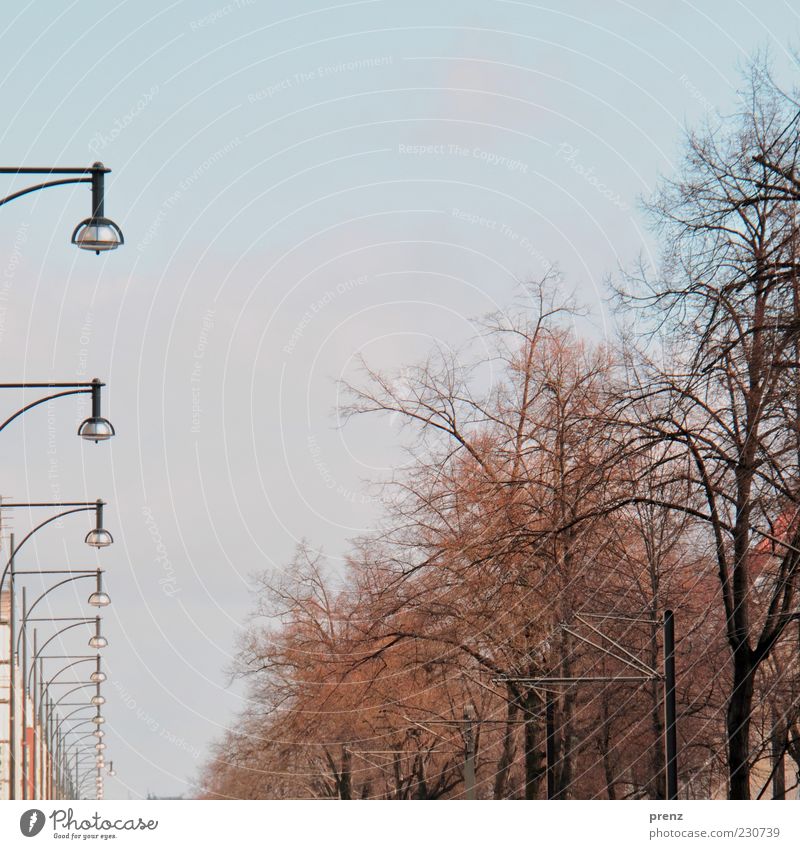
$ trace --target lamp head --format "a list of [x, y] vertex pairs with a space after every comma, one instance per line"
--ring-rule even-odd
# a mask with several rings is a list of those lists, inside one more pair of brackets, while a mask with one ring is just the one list
[[101, 695], [97, 694], [91, 698], [91, 704], [95, 706], [99, 706], [105, 703], [106, 699]]
[[114, 543], [113, 537], [108, 531], [100, 527], [98, 527], [88, 532], [85, 538], [86, 544], [96, 548], [106, 547]]
[[105, 718], [102, 715], [98, 714], [96, 716], [92, 717], [91, 721], [97, 725], [99, 726], [105, 722]]
[[103, 519], [105, 502], [98, 498], [95, 504], [95, 528], [87, 533], [84, 541], [89, 545], [98, 548], [106, 547], [112, 544], [114, 540], [112, 536], [103, 526]]
[[105, 682], [107, 678], [106, 674], [98, 670], [91, 673], [89, 680], [93, 683], [100, 683]]
[[[93, 636], [92, 636], [88, 642], [89, 648], [99, 649], [107, 647], [108, 643], [107, 639], [103, 636], [98, 634]], [[103, 593], [108, 600], [106, 604], [110, 602], [108, 596]], [[98, 593], [92, 593], [93, 597]], [[91, 597], [90, 598], [90, 604], [92, 604]]]
[[78, 430], [78, 435], [85, 440], [97, 442], [107, 440], [115, 435], [115, 430], [112, 424], [105, 418], [101, 416], [92, 416], [85, 419], [81, 424]]
[[[110, 597], [103, 591], [99, 590], [92, 593], [88, 598], [88, 602], [91, 606], [100, 607], [106, 606], [110, 604]], [[100, 637], [101, 641], [106, 638]], [[92, 645], [91, 640], [89, 645]], [[94, 637], [90, 639], [97, 639]]]
[[[78, 430], [78, 435], [82, 438], [93, 442], [105, 441], [115, 435], [115, 430], [112, 424], [102, 416], [102, 389], [104, 385], [98, 378], [94, 378], [91, 383], [91, 415], [82, 422]], [[102, 527], [102, 521], [98, 521], [97, 527]]]
[[73, 232], [71, 242], [81, 249], [93, 251], [98, 255], [102, 251], [114, 250], [124, 243], [124, 238], [121, 230], [115, 222], [108, 218], [101, 216], [93, 216], [80, 222]]

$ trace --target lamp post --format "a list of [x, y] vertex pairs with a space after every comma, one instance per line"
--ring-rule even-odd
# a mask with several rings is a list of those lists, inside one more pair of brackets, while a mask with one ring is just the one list
[[[10, 749], [9, 766], [9, 799], [16, 799], [16, 781], [17, 767], [16, 744], [16, 685], [15, 678], [16, 620], [14, 586], [14, 568], [15, 558], [27, 541], [37, 532], [52, 522], [62, 517], [76, 513], [95, 510], [95, 528], [89, 531], [85, 538], [85, 542], [92, 547], [101, 548], [113, 544], [113, 537], [103, 526], [103, 512], [104, 502], [99, 499], [94, 502], [43, 502], [21, 503], [0, 503], [0, 508], [46, 508], [63, 507], [68, 508], [48, 517], [37, 525], [15, 546], [15, 534], [10, 534], [10, 555], [0, 578], [0, 597], [6, 576], [10, 574], [9, 585], [9, 744]], [[98, 573], [98, 591], [100, 591], [100, 577]]]
[[[98, 725], [99, 708], [91, 701], [77, 703], [76, 709], [60, 719], [55, 715], [58, 705], [67, 706], [64, 701], [69, 695], [89, 684], [97, 686], [95, 680], [81, 681], [60, 681], [56, 680], [66, 671], [82, 663], [92, 661], [97, 663], [97, 655], [86, 656], [68, 656], [72, 661], [61, 668], [44, 684], [40, 704], [47, 704], [43, 726], [47, 742], [48, 761], [47, 780], [45, 790], [48, 798], [53, 798], [54, 792], [59, 799], [64, 787], [64, 777], [67, 772], [64, 766], [65, 749], [61, 729], [65, 723], [71, 720], [76, 723], [70, 730], [74, 732], [83, 725], [92, 724]], [[50, 695], [50, 688], [59, 685], [73, 685], [70, 690], [54, 702]], [[97, 714], [91, 718], [81, 717], [74, 719], [75, 715], [88, 708], [96, 708]], [[61, 656], [51, 656], [50, 659]], [[100, 716], [100, 722], [105, 720]]]
[[[26, 615], [25, 590], [23, 586], [23, 619], [19, 637], [22, 641], [22, 675], [24, 684], [23, 693], [23, 714], [22, 718], [23, 738], [22, 776], [23, 782], [23, 799], [28, 798], [25, 791], [29, 783], [28, 763], [30, 759], [30, 772], [33, 776], [33, 793], [36, 789], [37, 743], [40, 733], [37, 728], [41, 721], [41, 714], [37, 692], [36, 680], [37, 668], [41, 669], [41, 663], [36, 664], [43, 659], [43, 652], [51, 642], [73, 628], [93, 624], [97, 633], [99, 633], [99, 618], [75, 617], [59, 617], [51, 620], [39, 619], [34, 621], [64, 621], [72, 623], [61, 628], [48, 638], [42, 645], [38, 647], [38, 632], [34, 628], [33, 647], [30, 669], [27, 668], [27, 634], [25, 627], [32, 619]], [[27, 733], [27, 698], [32, 692], [33, 698], [33, 732], [30, 753], [28, 748]], [[92, 704], [96, 703], [93, 699]]]
[[37, 532], [52, 522], [71, 514], [94, 510], [96, 519], [95, 528], [87, 533], [84, 541], [89, 545], [96, 548], [103, 548], [113, 543], [113, 536], [103, 528], [103, 511], [105, 504], [100, 498], [93, 502], [0, 502], [0, 510], [22, 508], [34, 509], [39, 508], [54, 508], [63, 507], [68, 508], [49, 517], [30, 530], [16, 547], [12, 543], [10, 547], [10, 556], [0, 577], [0, 593], [6, 577], [13, 564], [15, 557], [26, 542]]
[[49, 390], [57, 390], [22, 407], [0, 424], [0, 433], [17, 418], [36, 406], [54, 399], [73, 395], [90, 394], [92, 399], [92, 414], [82, 422], [77, 432], [80, 437], [88, 441], [98, 442], [107, 440], [116, 434], [112, 424], [101, 415], [101, 390], [106, 384], [95, 378], [91, 382], [65, 383], [49, 382], [0, 383], [0, 389], [17, 390], [42, 389]]
[[[100, 686], [106, 675], [100, 671], [100, 655], [79, 656], [71, 663], [61, 668], [45, 685], [41, 662], [45, 659], [67, 658], [74, 659], [74, 655], [63, 656], [59, 655], [43, 656], [42, 651], [50, 641], [65, 631], [83, 624], [91, 623], [93, 619], [85, 618], [62, 629], [51, 637], [39, 650], [36, 658], [39, 662], [39, 674], [40, 689], [38, 701], [39, 726], [40, 730], [38, 742], [40, 771], [44, 777], [44, 729], [47, 724], [48, 753], [52, 751], [52, 742], [54, 734], [68, 718], [79, 711], [74, 711], [57, 725], [54, 732], [51, 727], [51, 721], [58, 707], [75, 707], [79, 710], [90, 708], [97, 708], [106, 702], [100, 691]], [[57, 682], [56, 679], [65, 671], [83, 662], [95, 660], [96, 667], [89, 680], [76, 683], [72, 681]], [[88, 701], [64, 701], [75, 693], [82, 690], [89, 685], [93, 685], [95, 693]], [[74, 685], [56, 701], [49, 698], [50, 687], [57, 683]], [[34, 793], [35, 798], [36, 763], [33, 759]], [[35, 662], [28, 675], [29, 686], [31, 676], [35, 673], [36, 667]], [[42, 707], [47, 703], [46, 718], [42, 718]], [[96, 633], [99, 633], [99, 617], [96, 618]], [[94, 736], [97, 732], [90, 732], [84, 736]], [[36, 755], [36, 740], [34, 740], [34, 759]], [[90, 722], [84, 718], [83, 724]], [[43, 783], [40, 779], [40, 789]], [[36, 631], [33, 638], [36, 640]]]
[[[45, 773], [42, 774], [43, 786], [42, 798], [49, 798], [50, 792], [50, 787], [52, 784], [52, 770], [48, 768], [45, 782]], [[61, 759], [68, 763], [71, 748], [77, 744], [78, 740], [84, 739], [88, 736], [92, 736], [92, 732], [87, 732], [68, 745], [64, 744], [63, 758]], [[78, 720], [74, 726], [65, 732], [65, 737], [70, 734], [76, 734], [80, 732], [82, 727], [91, 724], [90, 720]]]
[[[111, 777], [115, 776], [112, 760], [106, 764], [104, 758], [92, 754], [91, 750], [76, 748], [72, 755], [73, 767], [72, 771], [74, 776], [72, 782], [76, 792], [76, 797], [80, 798], [80, 792], [89, 791], [91, 786], [91, 780], [94, 779], [95, 794], [97, 799], [103, 799], [103, 776], [104, 772]], [[76, 746], [83, 738], [79, 738], [71, 746]], [[81, 777], [81, 769], [86, 770]]]
[[[28, 608], [25, 601], [25, 590], [23, 586], [23, 613], [15, 647], [15, 656], [19, 656], [21, 641], [23, 650], [22, 678], [25, 683], [24, 694], [33, 693], [33, 735], [30, 761], [31, 766], [33, 793], [35, 799], [37, 784], [37, 762], [40, 770], [43, 766], [42, 733], [41, 687], [37, 688], [37, 668], [41, 682], [41, 655], [51, 641], [73, 628], [88, 624], [94, 624], [94, 633], [88, 641], [89, 648], [102, 649], [109, 644], [100, 631], [100, 617], [35, 617], [31, 615], [37, 606], [52, 592], [68, 583], [87, 578], [96, 577], [99, 586], [100, 577], [98, 569], [62, 569], [60, 570], [18, 570], [14, 572], [15, 577], [21, 575], [67, 575], [71, 576], [53, 584], [38, 596]], [[30, 670], [27, 669], [27, 627], [30, 622], [71, 623], [61, 628], [37, 648], [38, 635], [35, 627], [33, 638], [33, 653]], [[27, 740], [23, 740], [23, 772], [27, 771]], [[26, 716], [23, 716], [23, 729], [27, 728]], [[23, 789], [26, 785], [26, 775], [23, 775]]]
[[91, 183], [92, 197], [91, 216], [78, 224], [72, 234], [71, 243], [82, 249], [98, 253], [115, 249], [124, 243], [124, 237], [119, 227], [110, 219], [105, 216], [104, 202], [105, 196], [105, 175], [111, 171], [100, 162], [96, 162], [88, 168], [52, 167], [0, 167], [0, 174], [17, 175], [43, 175], [57, 178], [33, 185], [9, 194], [0, 200], [0, 206], [23, 196], [43, 189], [64, 185], [83, 183]]
[[[97, 766], [97, 760], [100, 751], [87, 738], [92, 737], [92, 733], [81, 733], [74, 728], [65, 733], [64, 760], [68, 767], [68, 781], [73, 789], [72, 798], [79, 798], [79, 793], [86, 780], [86, 776], [82, 779], [80, 775], [80, 769], [92, 758], [93, 771]], [[109, 762], [107, 769], [109, 775], [113, 775], [113, 763]], [[70, 740], [66, 740], [71, 735], [78, 735]]]

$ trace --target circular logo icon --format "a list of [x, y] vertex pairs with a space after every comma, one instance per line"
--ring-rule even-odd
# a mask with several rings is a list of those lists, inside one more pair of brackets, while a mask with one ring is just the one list
[[20, 829], [22, 834], [27, 837], [32, 837], [38, 835], [45, 825], [45, 815], [41, 810], [35, 809], [31, 809], [24, 812], [20, 818]]

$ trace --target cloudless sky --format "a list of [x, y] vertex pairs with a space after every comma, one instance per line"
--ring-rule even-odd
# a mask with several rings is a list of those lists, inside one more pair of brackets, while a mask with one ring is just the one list
[[[118, 544], [97, 555], [81, 543], [89, 522], [73, 517], [37, 535], [17, 568], [102, 565], [113, 604], [106, 613], [107, 753], [118, 774], [107, 782], [106, 798], [189, 794], [209, 749], [243, 705], [244, 688], [227, 676], [241, 626], [252, 607], [251, 576], [286, 563], [303, 537], [336, 559], [381, 513], [366, 482], [384, 477], [401, 459], [396, 422], [370, 418], [339, 427], [337, 379], [355, 377], [355, 355], [390, 369], [423, 357], [433, 344], [458, 345], [477, 334], [477, 318], [513, 303], [521, 281], [539, 277], [554, 263], [590, 309], [590, 331], [598, 338], [609, 332], [604, 287], [607, 276], [640, 256], [657, 261], [638, 201], [678, 166], [684, 128], [737, 110], [741, 70], [756, 50], [770, 50], [778, 80], [789, 88], [797, 82], [798, 9], [788, 2], [523, 2], [519, 0], [373, 0], [334, 4], [256, 0], [23, 2], [11, 6], [0, 27], [1, 157], [5, 165], [86, 165], [101, 159], [108, 167], [106, 211], [125, 231], [125, 248], [99, 257], [74, 250], [67, 241], [75, 224], [90, 213], [85, 187], [52, 189], [0, 208], [0, 381], [106, 379], [105, 409], [119, 433], [109, 445], [81, 445], [73, 433], [86, 408], [70, 398], [35, 410], [0, 437], [0, 494], [18, 501], [108, 499], [107, 524]], [[77, 583], [51, 595], [53, 616], [85, 611], [86, 588]], [[23, 511], [5, 512], [3, 529], [24, 533], [36, 519]], [[9, 413], [34, 397], [4, 392], [0, 402]], [[61, 648], [83, 654], [85, 640], [73, 632]], [[2, 195], [25, 184], [5, 177]]]

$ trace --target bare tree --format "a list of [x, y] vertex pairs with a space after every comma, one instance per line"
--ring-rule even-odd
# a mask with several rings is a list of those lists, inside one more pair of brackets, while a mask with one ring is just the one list
[[[663, 498], [660, 502], [704, 522], [713, 541], [730, 655], [730, 685], [727, 710], [729, 793], [734, 799], [749, 799], [752, 757], [750, 731], [756, 675], [794, 616], [800, 552], [798, 513], [798, 336], [797, 231], [794, 204], [784, 196], [756, 191], [754, 187], [769, 182], [775, 167], [794, 174], [800, 153], [797, 133], [782, 133], [790, 118], [786, 99], [770, 85], [764, 68], [754, 67], [739, 115], [702, 134], [691, 134], [682, 175], [666, 185], [651, 207], [667, 245], [661, 276], [627, 292], [631, 301], [648, 309], [653, 332], [660, 331], [663, 347], [648, 364], [630, 371], [641, 446], [669, 443], [675, 448], [675, 476], [691, 483], [687, 499], [678, 503]], [[777, 562], [761, 604], [753, 598], [754, 548], [765, 539], [777, 546]]]

